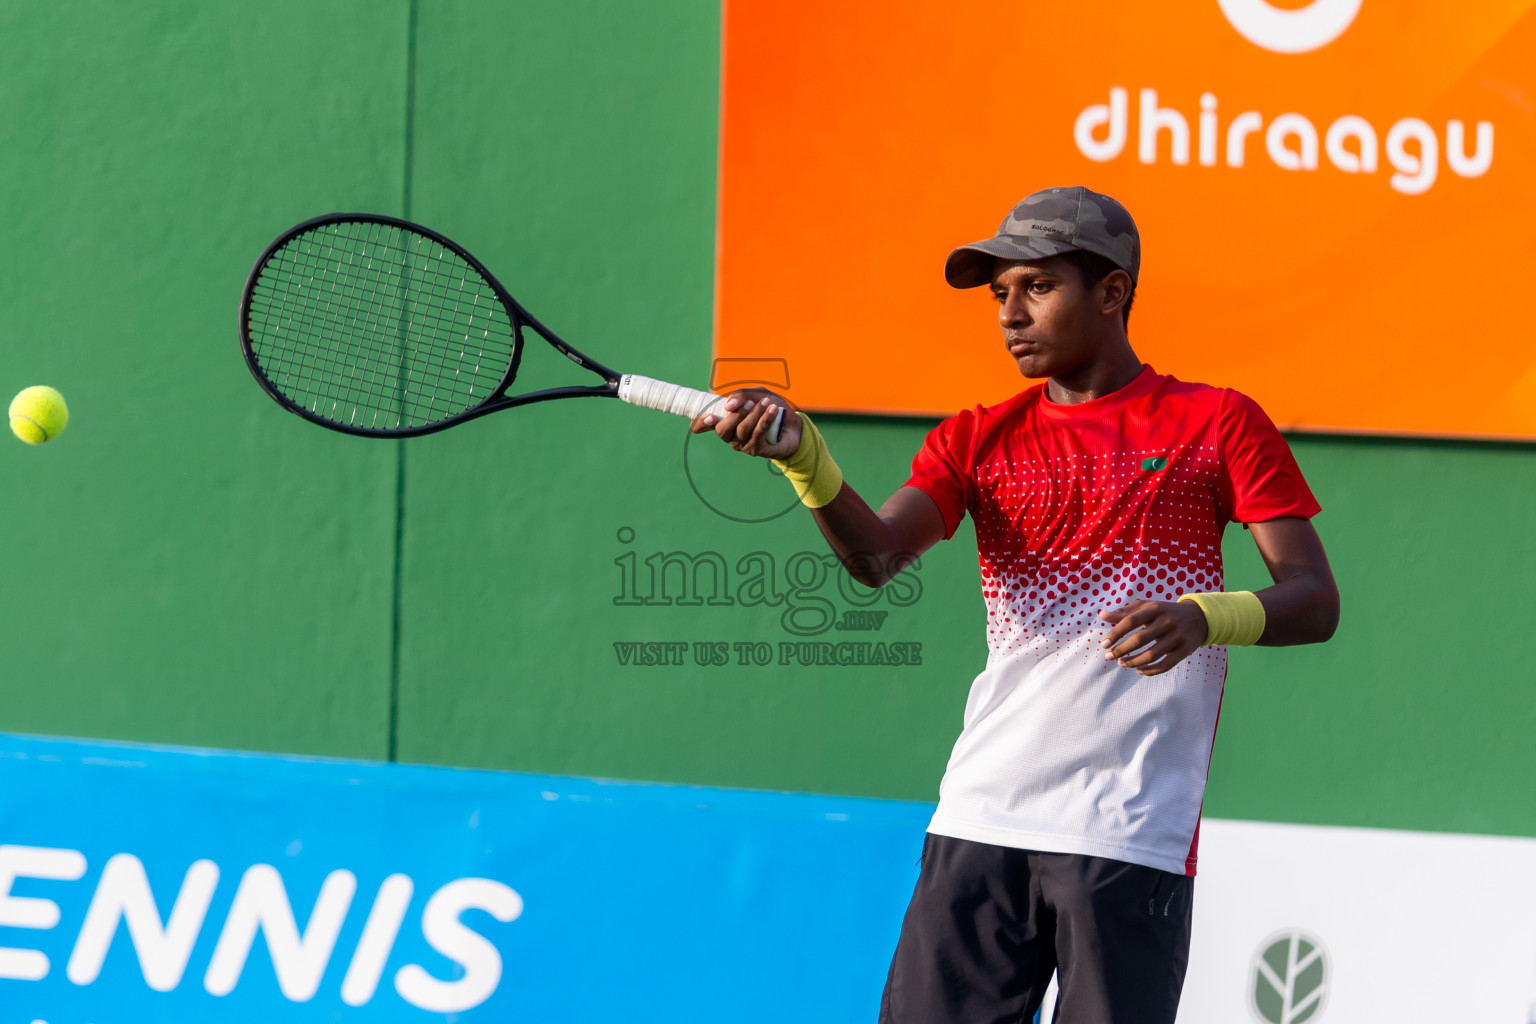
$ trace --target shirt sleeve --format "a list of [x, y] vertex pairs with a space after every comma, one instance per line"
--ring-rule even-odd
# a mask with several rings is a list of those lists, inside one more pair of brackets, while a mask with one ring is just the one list
[[1285, 439], [1257, 403], [1237, 391], [1226, 391], [1219, 421], [1221, 453], [1229, 489], [1228, 496], [1232, 521], [1250, 523], [1286, 517], [1310, 518], [1322, 510], [1306, 482]]
[[911, 474], [905, 485], [918, 488], [928, 494], [938, 506], [944, 521], [945, 539], [951, 538], [971, 504], [975, 489], [972, 475], [969, 470], [971, 442], [974, 432], [974, 413], [964, 412], [943, 421], [928, 433], [922, 446], [913, 459]]

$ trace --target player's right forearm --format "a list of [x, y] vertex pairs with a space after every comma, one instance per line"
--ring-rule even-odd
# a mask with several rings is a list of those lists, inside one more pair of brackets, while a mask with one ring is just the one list
[[851, 577], [869, 587], [881, 586], [900, 573], [943, 536], [943, 520], [931, 498], [915, 487], [902, 487], [877, 512], [845, 481], [831, 503], [810, 511], [832, 550]]
[[766, 441], [767, 428], [785, 404], [783, 399], [760, 388], [734, 392], [717, 412], [696, 415], [691, 428], [695, 434], [711, 430], [732, 447], [747, 454], [773, 459], [809, 510], [835, 554], [852, 577], [867, 586], [879, 587], [903, 571], [945, 534], [945, 520], [933, 498], [917, 487], [902, 486], [876, 512], [845, 481], [820, 432], [808, 417], [791, 411], [784, 419], [784, 433], [777, 442]]
[[866, 586], [880, 587], [899, 571], [890, 566], [893, 545], [890, 528], [845, 480], [832, 503], [810, 511], [832, 550], [851, 577]]

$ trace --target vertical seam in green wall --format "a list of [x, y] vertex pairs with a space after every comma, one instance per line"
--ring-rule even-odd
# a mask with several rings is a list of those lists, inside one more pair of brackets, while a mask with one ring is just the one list
[[419, 0], [409, 0], [408, 7], [407, 62], [405, 104], [402, 217], [409, 220], [412, 215], [412, 192], [417, 49], [417, 26], [419, 14]]
[[396, 505], [395, 509], [391, 623], [389, 665], [387, 761], [397, 761], [401, 648], [403, 530], [405, 506], [405, 440], [396, 440], [397, 459], [396, 464]]
[[[397, 761], [398, 751], [399, 700], [401, 673], [401, 644], [403, 601], [403, 560], [406, 489], [406, 440], [396, 441], [396, 464], [393, 569], [388, 689], [387, 761]], [[408, 0], [407, 55], [403, 150], [402, 217], [408, 220], [412, 215], [412, 192], [418, 20], [420, 0]]]

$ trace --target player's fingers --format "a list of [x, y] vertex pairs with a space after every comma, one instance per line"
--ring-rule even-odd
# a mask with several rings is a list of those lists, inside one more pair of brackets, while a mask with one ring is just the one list
[[1101, 646], [1107, 648], [1111, 646], [1130, 631], [1135, 628], [1135, 624], [1129, 620], [1130, 612], [1126, 612], [1119, 617], [1101, 642]]
[[767, 397], [771, 397], [772, 393], [760, 388], [737, 389], [728, 395], [721, 404], [722, 410], [727, 413], [745, 411], [747, 407], [757, 404]]
[[755, 440], [765, 428], [765, 411], [770, 403], [764, 400], [751, 403], [750, 408], [744, 407], [742, 417], [736, 426], [736, 437], [746, 451], [756, 454]]
[[778, 442], [767, 445], [763, 452], [766, 457], [781, 459], [788, 459], [798, 450], [802, 432], [799, 416], [785, 403], [774, 403], [782, 412], [782, 417], [776, 412], [768, 412], [770, 430], [773, 419], [780, 419], [780, 428]]
[[1118, 611], [1124, 612], [1103, 640], [1100, 646], [1107, 648], [1114, 646], [1121, 638], [1150, 621], [1155, 616], [1157, 609], [1155, 604], [1143, 602], [1135, 602]]
[[746, 450], [752, 454], [762, 456], [767, 455], [770, 449], [775, 448], [776, 444], [770, 443], [767, 436], [776, 421], [781, 419], [782, 405], [769, 398], [764, 400], [760, 405], [758, 418], [746, 446]]
[[[734, 446], [735, 440], [735, 432], [739, 417], [737, 413], [729, 413], [722, 416], [715, 416], [715, 421], [712, 429], [721, 439]], [[715, 415], [706, 413], [704, 418], [710, 418]]]
[[1159, 675], [1168, 671], [1189, 656], [1196, 648], [1185, 643], [1175, 645], [1155, 663], [1136, 669], [1140, 674], [1148, 676]]
[[1148, 636], [1144, 630], [1132, 634], [1115, 647], [1105, 653], [1105, 659], [1109, 661], [1119, 661], [1123, 663], [1125, 659], [1141, 651], [1154, 642], [1158, 637]]
[[749, 432], [743, 432], [743, 423], [757, 407], [759, 397], [748, 391], [737, 391], [728, 396], [723, 402], [716, 405], [712, 411], [706, 412], [705, 417], [713, 415], [717, 418], [713, 429], [719, 436], [737, 450]]
[[1106, 660], [1122, 659], [1165, 636], [1171, 631], [1167, 622], [1155, 617], [1152, 621], [1145, 624], [1140, 628], [1128, 634], [1106, 652]]
[[1176, 634], [1168, 633], [1159, 637], [1149, 645], [1120, 658], [1119, 663], [1122, 667], [1137, 668], [1150, 665], [1164, 658], [1181, 646], [1181, 641]]
[[742, 440], [744, 451], [758, 456], [766, 442], [764, 437], [770, 421], [769, 402], [765, 400], [755, 407], [751, 415], [745, 419], [738, 429], [746, 435]]
[[732, 393], [721, 401], [715, 403], [693, 420], [695, 433], [702, 432], [702, 429], [711, 429], [723, 440], [735, 447], [737, 431], [743, 414], [755, 404], [755, 398], [751, 391], [740, 390]]

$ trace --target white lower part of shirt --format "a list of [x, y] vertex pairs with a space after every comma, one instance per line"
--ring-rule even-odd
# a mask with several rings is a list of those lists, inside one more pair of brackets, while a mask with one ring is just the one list
[[940, 788], [940, 799], [929, 832], [1014, 848], [1103, 856], [1183, 874], [1198, 823], [1226, 670], [1225, 648], [1202, 648], [1164, 675], [1145, 677], [1105, 660], [1099, 642], [1109, 627], [1088, 631], [1053, 653], [1038, 657], [1026, 652], [993, 660], [972, 684], [962, 728]]

